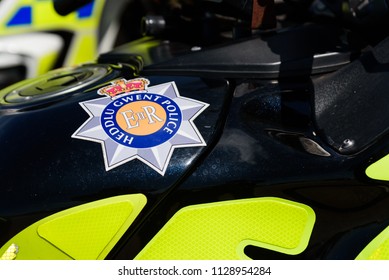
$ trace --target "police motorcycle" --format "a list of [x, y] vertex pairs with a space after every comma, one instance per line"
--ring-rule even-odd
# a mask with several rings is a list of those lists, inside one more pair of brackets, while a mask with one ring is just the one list
[[[388, 259], [389, 217], [389, 118], [388, 101], [389, 61], [388, 4], [387, 0], [345, 1], [314, 0], [256, 1], [215, 0], [189, 1], [132, 1], [127, 20], [139, 19], [139, 29], [128, 27], [135, 39], [99, 56], [96, 62], [52, 71], [38, 77], [15, 84], [0, 91], [0, 143], [2, 148], [0, 166], [0, 259], [335, 259]], [[54, 1], [60, 13], [71, 10], [80, 3], [69, 1]]]
[[108, 51], [121, 42], [132, 40], [123, 33], [119, 35], [119, 26], [126, 26], [121, 23], [123, 15], [128, 4], [129, 0], [106, 1], [102, 0], [84, 1], [76, 5], [71, 3], [66, 8], [57, 9], [60, 13], [56, 11], [52, 1], [22, 0], [1, 0], [0, 5], [0, 89], [22, 80], [35, 77], [56, 68], [84, 63], [94, 60], [99, 53]]

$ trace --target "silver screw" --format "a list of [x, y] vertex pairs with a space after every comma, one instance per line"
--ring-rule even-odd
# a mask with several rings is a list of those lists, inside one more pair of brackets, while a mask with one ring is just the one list
[[354, 146], [355, 142], [354, 140], [349, 139], [345, 139], [343, 142], [343, 143], [341, 147], [343, 149], [348, 149]]

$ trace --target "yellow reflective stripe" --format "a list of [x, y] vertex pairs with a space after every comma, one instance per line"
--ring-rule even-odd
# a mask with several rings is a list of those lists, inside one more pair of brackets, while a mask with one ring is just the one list
[[93, 31], [88, 33], [81, 33], [76, 35], [70, 47], [64, 64], [66, 65], [73, 66], [81, 63], [90, 62], [94, 61], [97, 57], [97, 36]]
[[104, 259], [113, 247], [119, 240], [142, 210], [146, 203], [146, 197], [141, 194], [133, 194], [109, 198], [89, 203], [62, 211], [41, 220], [27, 228], [18, 234], [0, 249], [0, 255], [5, 254], [12, 244], [17, 244], [19, 251], [16, 256], [17, 259]]
[[0, 258], [0, 260], [14, 260], [16, 258], [18, 251], [18, 246], [15, 244], [11, 244], [3, 254]]
[[366, 170], [366, 175], [372, 179], [389, 181], [389, 155], [386, 155], [386, 156], [369, 166]]
[[58, 53], [56, 52], [51, 52], [53, 53], [49, 53], [39, 59], [38, 64], [37, 70], [36, 74], [39, 75], [47, 73], [49, 70], [53, 69], [54, 66], [57, 58], [58, 57]]
[[308, 244], [315, 220], [314, 211], [306, 205], [278, 198], [254, 198], [248, 199], [236, 200], [189, 206], [182, 209], [176, 213], [160, 231], [138, 255], [135, 259], [244, 259], [248, 258], [243, 251], [245, 246], [250, 245], [268, 249], [287, 254], [298, 254], [305, 250]]
[[366, 246], [361, 253], [357, 256], [356, 260], [389, 260], [389, 227], [388, 227], [383, 231]]

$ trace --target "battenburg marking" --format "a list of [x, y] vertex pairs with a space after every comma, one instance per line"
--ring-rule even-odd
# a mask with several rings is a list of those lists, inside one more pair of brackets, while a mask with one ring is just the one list
[[181, 97], [174, 82], [148, 87], [150, 83], [147, 79], [140, 78], [131, 80], [122, 79], [114, 81], [109, 85], [98, 90], [97, 93], [106, 97], [79, 103], [89, 115], [89, 118], [71, 137], [101, 143], [103, 151], [105, 166], [107, 171], [137, 158], [164, 176], [173, 152], [175, 148], [206, 146], [205, 142], [193, 122], [198, 115], [207, 108], [208, 104], [192, 99]]

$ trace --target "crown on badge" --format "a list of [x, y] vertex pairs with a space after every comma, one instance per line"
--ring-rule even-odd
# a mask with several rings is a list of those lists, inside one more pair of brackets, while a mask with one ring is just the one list
[[150, 83], [149, 80], [143, 78], [139, 78], [135, 79], [129, 80], [124, 79], [116, 80], [110, 83], [112, 84], [108, 86], [103, 87], [96, 92], [101, 95], [105, 95], [111, 98], [112, 99], [116, 97], [118, 95], [134, 91], [141, 91], [146, 90], [149, 83]]

